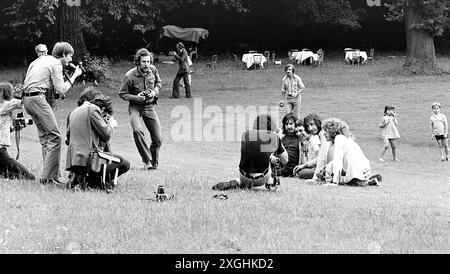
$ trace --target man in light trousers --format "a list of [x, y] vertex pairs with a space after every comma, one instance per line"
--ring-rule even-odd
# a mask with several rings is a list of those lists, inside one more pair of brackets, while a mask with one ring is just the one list
[[60, 186], [65, 185], [60, 180], [61, 134], [53, 111], [46, 99], [46, 92], [55, 92], [63, 96], [72, 87], [75, 80], [78, 76], [82, 74], [82, 70], [78, 66], [68, 81], [64, 82], [63, 75], [63, 66], [67, 65], [71, 62], [74, 51], [73, 47], [69, 43], [63, 42], [57, 42], [54, 47], [51, 55], [45, 55], [41, 56], [31, 63], [28, 69], [24, 83], [23, 101], [25, 110], [31, 117], [36, 125], [41, 146], [42, 146], [43, 169], [40, 182], [44, 184], [54, 184]]
[[[136, 146], [144, 164], [144, 168], [149, 169], [157, 169], [159, 161], [159, 151], [162, 143], [161, 126], [159, 118], [156, 112], [156, 105], [162, 82], [157, 69], [153, 64], [153, 56], [147, 49], [143, 48], [137, 51], [134, 60], [136, 67], [128, 71], [125, 75], [118, 95], [124, 100], [129, 102], [129, 109], [130, 120], [133, 131], [133, 135]], [[149, 131], [151, 138], [151, 143], [150, 148], [146, 143], [144, 131], [144, 125]]]

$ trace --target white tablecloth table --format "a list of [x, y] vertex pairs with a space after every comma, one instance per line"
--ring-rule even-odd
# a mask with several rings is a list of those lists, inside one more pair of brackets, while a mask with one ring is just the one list
[[307, 59], [313, 57], [311, 58], [315, 61], [318, 61], [318, 54], [316, 54], [311, 51], [298, 51], [293, 59], [297, 61], [297, 64], [299, 64], [306, 60]]
[[[348, 62], [354, 62], [356, 58], [362, 58], [362, 63], [365, 63], [367, 59], [367, 55], [366, 51], [354, 50], [346, 50], [345, 53], [345, 61]], [[356, 56], [353, 55], [354, 52], [356, 52]]]
[[260, 53], [247, 53], [242, 56], [242, 63], [243, 61], [246, 65], [247, 69], [251, 67], [253, 65], [254, 61], [253, 55], [262, 55], [261, 64], [263, 68], [264, 66], [264, 64], [267, 60], [265, 56]]

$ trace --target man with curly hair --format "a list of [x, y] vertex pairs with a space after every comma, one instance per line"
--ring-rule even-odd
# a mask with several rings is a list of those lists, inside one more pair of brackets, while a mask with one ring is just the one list
[[[128, 110], [135, 144], [144, 164], [144, 169], [157, 169], [159, 161], [159, 152], [162, 142], [162, 133], [161, 124], [156, 109], [158, 96], [162, 86], [162, 82], [157, 69], [153, 64], [153, 56], [146, 48], [141, 48], [136, 53], [134, 59], [135, 67], [125, 73], [119, 93], [119, 97], [129, 102]], [[151, 139], [151, 143], [148, 147], [144, 131], [145, 127], [149, 131]]]
[[381, 175], [377, 175], [371, 176], [370, 162], [365, 156], [359, 145], [355, 141], [349, 134], [349, 129], [347, 123], [337, 118], [329, 118], [322, 122], [322, 128], [327, 142], [321, 146], [315, 174], [313, 179], [318, 180], [324, 180], [328, 183], [335, 184], [341, 184], [357, 186], [374, 185], [379, 185], [382, 179]]

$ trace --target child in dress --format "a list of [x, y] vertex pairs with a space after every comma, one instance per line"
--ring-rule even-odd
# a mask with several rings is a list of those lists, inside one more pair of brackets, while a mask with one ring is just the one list
[[441, 105], [438, 101], [432, 104], [433, 115], [430, 117], [430, 121], [432, 132], [432, 138], [436, 139], [440, 149], [441, 149], [441, 161], [448, 161], [448, 124], [446, 116], [441, 111]]
[[11, 146], [10, 138], [10, 134], [12, 115], [13, 110], [20, 109], [22, 108], [22, 101], [14, 98], [12, 98], [13, 90], [13, 86], [7, 82], [0, 82], [0, 176], [11, 178], [17, 178], [34, 180], [35, 176], [24, 167], [21, 163], [10, 157], [6, 148]]
[[386, 105], [383, 118], [381, 124], [380, 123], [381, 132], [384, 144], [379, 159], [380, 162], [385, 162], [383, 157], [385, 153], [390, 146], [392, 150], [393, 160], [396, 161], [400, 161], [397, 157], [397, 149], [395, 144], [396, 140], [400, 138], [400, 136], [397, 127], [398, 123], [395, 112], [395, 107], [390, 105]]

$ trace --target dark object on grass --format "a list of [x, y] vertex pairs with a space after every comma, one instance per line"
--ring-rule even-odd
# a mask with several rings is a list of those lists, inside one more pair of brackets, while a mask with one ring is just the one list
[[222, 191], [226, 190], [235, 189], [239, 187], [239, 182], [236, 180], [232, 180], [225, 182], [221, 182], [217, 184], [212, 187], [212, 190], [217, 190]]
[[212, 196], [214, 197], [212, 198], [215, 198], [221, 200], [227, 200], [228, 198], [228, 196], [224, 194], [216, 194]]
[[164, 201], [171, 200], [175, 197], [174, 196], [173, 194], [170, 195], [166, 194], [162, 185], [160, 185], [157, 190], [157, 192], [154, 192], [156, 196], [156, 201], [162, 202]]

